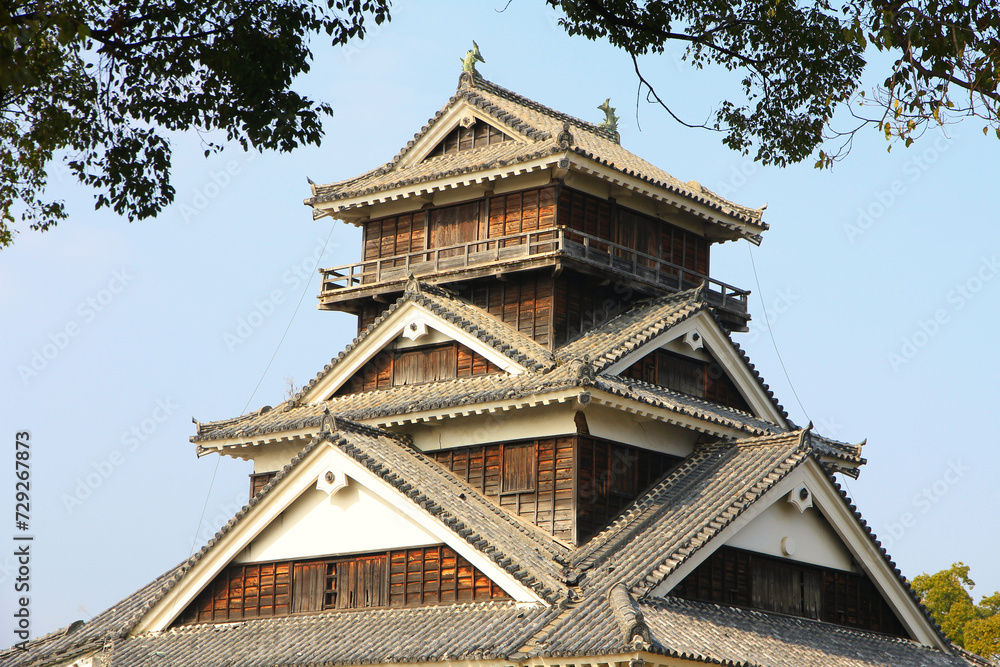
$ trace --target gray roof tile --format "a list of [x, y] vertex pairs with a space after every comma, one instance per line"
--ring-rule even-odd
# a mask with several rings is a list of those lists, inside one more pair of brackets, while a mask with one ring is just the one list
[[[474, 86], [462, 86], [448, 102], [392, 161], [360, 176], [336, 183], [316, 186], [309, 205], [361, 197], [405, 186], [527, 161], [570, 151], [618, 171], [697, 202], [760, 231], [751, 234], [756, 240], [767, 227], [761, 220], [761, 210], [735, 204], [693, 182], [685, 183], [623, 148], [604, 129], [554, 110], [483, 79], [476, 79]], [[426, 159], [415, 164], [402, 166], [402, 159], [417, 141], [450, 109], [464, 100], [491, 117], [498, 126], [528, 137], [528, 141], [507, 141], [484, 148]], [[719, 221], [723, 225], [737, 232], [738, 226]], [[568, 138], [562, 131], [568, 129]]]
[[[324, 402], [303, 406], [302, 397], [381, 324], [381, 319], [372, 324], [293, 399], [277, 408], [222, 421], [199, 423], [193, 443], [246, 438], [318, 426], [326, 408], [338, 416], [354, 420], [384, 419], [424, 411], [516, 399], [577, 387], [587, 387], [730, 428], [755, 436], [783, 431], [782, 427], [741, 411], [639, 381], [606, 374], [603, 370], [664, 331], [707, 309], [694, 290], [636, 303], [632, 308], [556, 350], [554, 354], [482, 310], [441, 289], [421, 284], [420, 293], [409, 291], [385, 312], [389, 313], [409, 299], [434, 306], [436, 313], [463, 327], [509, 357], [518, 358], [532, 369], [520, 375], [498, 374], [397, 387], [370, 392], [338, 396]], [[586, 358], [598, 373], [593, 380], [581, 375], [574, 362]], [[748, 368], [766, 390], [759, 376], [748, 362]], [[785, 414], [779, 403], [775, 408]]]

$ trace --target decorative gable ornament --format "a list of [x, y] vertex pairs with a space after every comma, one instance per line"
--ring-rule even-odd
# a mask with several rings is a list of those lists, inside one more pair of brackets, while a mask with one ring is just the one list
[[812, 494], [806, 486], [803, 484], [798, 486], [789, 493], [787, 500], [802, 513], [807, 509], [813, 506], [813, 499]]
[[692, 351], [703, 349], [704, 347], [703, 339], [700, 333], [696, 331], [688, 331], [683, 337], [683, 341], [690, 347]]
[[327, 494], [332, 498], [341, 490], [347, 488], [349, 483], [348, 476], [344, 467], [338, 461], [334, 461], [319, 475], [316, 485], [317, 490]]

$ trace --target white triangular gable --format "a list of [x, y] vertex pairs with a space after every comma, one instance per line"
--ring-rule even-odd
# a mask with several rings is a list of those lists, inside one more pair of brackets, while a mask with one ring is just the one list
[[[655, 597], [664, 597], [719, 548], [725, 545], [747, 548], [749, 544], [758, 544], [767, 537], [760, 530], [773, 526], [774, 519], [785, 514], [784, 508], [775, 509], [779, 504], [806, 505], [803, 513], [816, 512], [815, 520], [807, 519], [796, 527], [799, 536], [816, 535], [823, 523], [829, 529], [823, 539], [836, 541], [837, 547], [827, 558], [832, 559], [847, 556], [864, 571], [893, 610], [911, 637], [924, 644], [946, 651], [950, 650], [928, 620], [842, 498], [826, 473], [815, 460], [809, 458], [768, 491], [680, 566], [653, 587], [649, 594]], [[781, 554], [781, 535], [773, 535], [771, 540], [777, 540], [777, 555], [773, 546], [764, 552], [795, 560], [806, 560], [801, 552], [791, 555]], [[796, 539], [796, 552], [801, 546]], [[806, 548], [806, 555], [815, 554]]]
[[727, 541], [724, 545], [773, 556], [849, 572], [854, 570], [852, 555], [820, 512], [812, 503], [807, 487], [801, 485], [783, 499], [777, 500]]
[[238, 563], [265, 562], [382, 551], [433, 545], [441, 542], [435, 535], [356, 480], [348, 478], [347, 485], [333, 494], [314, 486], [305, 490], [233, 560]]
[[300, 402], [306, 404], [327, 400], [366, 363], [398, 340], [403, 340], [418, 344], [454, 340], [485, 358], [503, 371], [515, 375], [525, 372], [525, 368], [475, 336], [439, 316], [416, 302], [408, 301], [392, 312], [354, 348], [344, 358], [340, 359], [330, 372], [319, 380], [301, 397]]
[[515, 141], [527, 142], [532, 140], [505, 124], [501, 123], [464, 99], [460, 99], [451, 108], [446, 111], [421, 135], [398, 161], [398, 168], [404, 168], [420, 162], [428, 156], [448, 134], [461, 125], [468, 126], [477, 119], [505, 133]]
[[[376, 509], [372, 503], [344, 503], [348, 512], [369, 510], [383, 517], [393, 516], [398, 525], [406, 526], [407, 536], [420, 542], [447, 545], [487, 576], [514, 600], [523, 603], [540, 603], [541, 599], [494, 562], [459, 537], [446, 525], [340, 449], [324, 439], [288, 472], [218, 540], [146, 614], [133, 630], [131, 634], [164, 631], [215, 577], [229, 564], [246, 558], [247, 549], [256, 543], [260, 548], [289, 549], [303, 532], [283, 524], [293, 521], [294, 514], [311, 521], [326, 514], [326, 510], [317, 510], [315, 491], [325, 494], [328, 499], [351, 488], [364, 489], [370, 500], [382, 506]], [[357, 537], [340, 543], [328, 543], [334, 551], [326, 555], [342, 555], [339, 549], [357, 546]], [[382, 526], [369, 526], [369, 530], [383, 530]], [[351, 523], [363, 519], [360, 515], [351, 519]], [[318, 543], [312, 542], [309, 550], [315, 550]]]
[[707, 311], [701, 311], [667, 330], [625, 356], [605, 371], [611, 374], [621, 374], [633, 364], [658, 349], [662, 348], [695, 358], [715, 361], [732, 381], [756, 417], [788, 428], [788, 422], [778, 410], [742, 357], [734, 348], [727, 334]]

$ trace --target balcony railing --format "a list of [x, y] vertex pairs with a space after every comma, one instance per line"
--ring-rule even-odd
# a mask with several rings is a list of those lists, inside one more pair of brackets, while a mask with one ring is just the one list
[[645, 283], [678, 291], [691, 289], [707, 281], [706, 299], [712, 304], [740, 317], [746, 318], [748, 292], [637, 250], [573, 230], [557, 227], [430, 249], [320, 270], [323, 277], [320, 298], [331, 297], [345, 297], [347, 292], [377, 285], [405, 280], [411, 273], [417, 277], [445, 272], [450, 273], [467, 269], [523, 263], [528, 260], [541, 260], [548, 256], [561, 256], [575, 259], [586, 264], [607, 269], [613, 274], [638, 280]]

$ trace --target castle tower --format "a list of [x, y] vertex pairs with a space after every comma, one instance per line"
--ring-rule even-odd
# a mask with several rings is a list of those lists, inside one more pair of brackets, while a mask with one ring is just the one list
[[197, 424], [196, 451], [254, 461], [249, 503], [200, 552], [94, 620], [34, 642], [25, 654], [4, 653], [0, 667], [145, 666], [153, 663], [309, 667], [321, 664], [450, 667], [669, 667], [695, 664], [961, 666], [978, 663], [945, 640], [834, 477], [858, 476], [862, 446], [837, 442], [793, 424], [731, 335], [747, 328], [747, 292], [711, 277], [709, 257], [713, 243], [742, 239], [757, 243], [766, 228], [759, 211], [727, 201], [693, 182], [684, 183], [620, 147], [609, 101], [601, 126], [573, 118], [484, 80], [464, 72], [455, 95], [392, 161], [354, 179], [311, 187], [314, 218], [339, 218], [364, 229], [359, 262], [324, 270], [319, 308], [356, 314], [359, 335], [290, 400], [230, 419]]
[[747, 293], [710, 277], [710, 248], [715, 243], [746, 238], [758, 244], [765, 227], [759, 210], [738, 206], [691, 182], [685, 184], [620, 147], [616, 132], [560, 113], [464, 72], [455, 95], [391, 162], [361, 176], [333, 184], [312, 186], [313, 196], [306, 201], [317, 217], [333, 216], [363, 228], [362, 261], [324, 270], [320, 308], [357, 313], [361, 332], [403, 289], [408, 275], [450, 289], [552, 350], [593, 324], [616, 313], [630, 301], [707, 286], [704, 296], [728, 329], [746, 331]]

